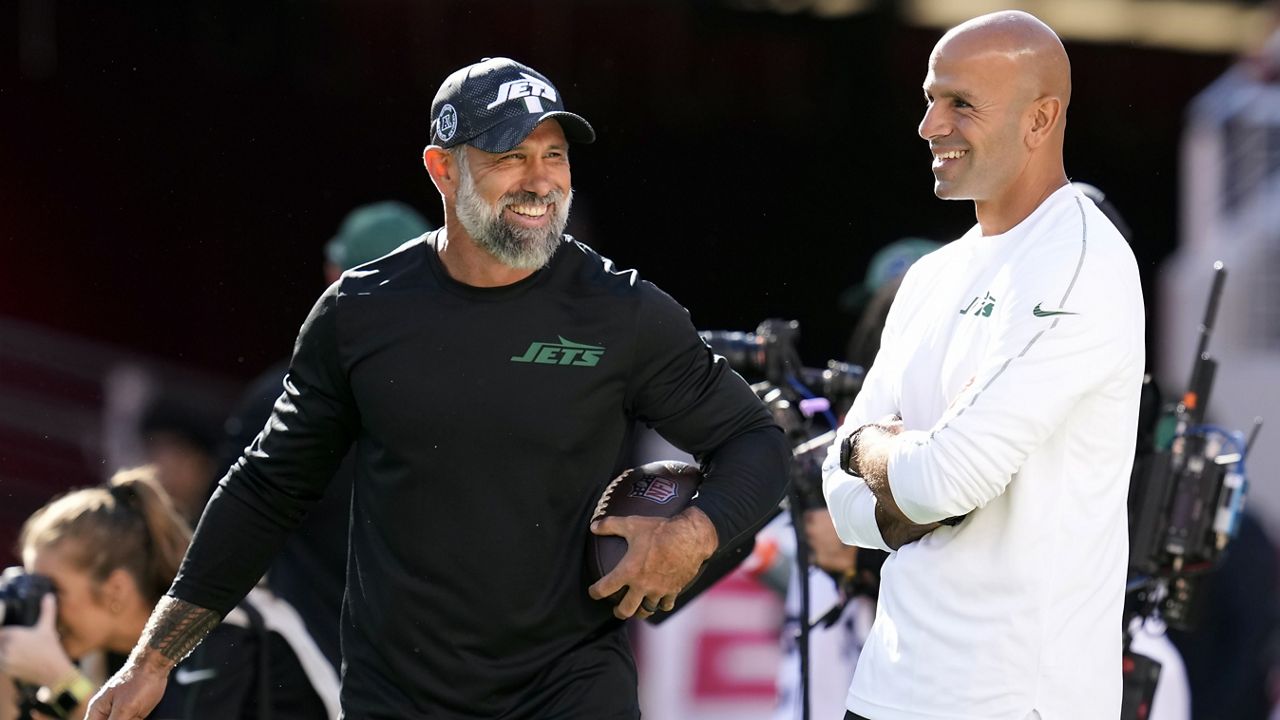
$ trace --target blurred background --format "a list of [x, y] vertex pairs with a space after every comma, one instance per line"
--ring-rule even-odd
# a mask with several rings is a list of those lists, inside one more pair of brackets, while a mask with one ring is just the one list
[[[58, 490], [100, 481], [119, 466], [169, 457], [175, 472], [218, 477], [225, 419], [248, 383], [289, 352], [299, 325], [322, 288], [323, 248], [353, 206], [397, 199], [439, 224], [441, 203], [421, 164], [433, 94], [448, 72], [486, 56], [507, 55], [540, 69], [557, 84], [569, 108], [592, 121], [600, 139], [572, 150], [576, 195], [571, 232], [624, 267], [634, 267], [688, 306], [698, 327], [749, 330], [769, 316], [800, 320], [802, 357], [812, 366], [842, 356], [856, 315], [840, 303], [842, 292], [862, 282], [872, 254], [900, 237], [952, 240], [973, 224], [972, 204], [935, 199], [926, 146], [916, 135], [927, 56], [944, 28], [984, 12], [1013, 6], [1035, 13], [1061, 33], [1072, 59], [1075, 88], [1067, 132], [1067, 172], [1102, 189], [1128, 220], [1148, 302], [1150, 365], [1169, 391], [1184, 387], [1214, 258], [1223, 257], [1232, 271], [1214, 349], [1223, 361], [1215, 407], [1220, 422], [1242, 428], [1258, 414], [1280, 419], [1280, 223], [1269, 208], [1280, 207], [1280, 107], [1264, 47], [1277, 17], [1274, 3], [1215, 0], [1046, 0], [998, 3], [960, 0], [546, 0], [524, 3], [478, 0], [95, 4], [47, 0], [0, 2], [0, 562], [13, 563], [12, 543], [21, 520]], [[1280, 462], [1263, 430], [1253, 474], [1256, 506], [1268, 530], [1280, 529]], [[1235, 66], [1245, 89], [1191, 106], [1194, 99]]]

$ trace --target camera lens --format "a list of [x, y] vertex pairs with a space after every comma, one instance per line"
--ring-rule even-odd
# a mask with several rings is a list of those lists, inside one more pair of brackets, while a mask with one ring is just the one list
[[30, 626], [35, 624], [39, 616], [41, 598], [53, 591], [52, 581], [44, 576], [25, 573], [23, 568], [14, 566], [6, 569], [0, 576], [0, 625]]

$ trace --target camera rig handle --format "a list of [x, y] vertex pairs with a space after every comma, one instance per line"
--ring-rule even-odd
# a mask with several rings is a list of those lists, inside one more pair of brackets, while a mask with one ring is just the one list
[[1199, 342], [1187, 390], [1179, 404], [1177, 412], [1180, 420], [1192, 425], [1201, 424], [1204, 420], [1209, 397], [1216, 372], [1217, 362], [1208, 355], [1208, 347], [1226, 279], [1226, 270], [1221, 260], [1213, 264], [1214, 274], [1204, 318], [1199, 327]]

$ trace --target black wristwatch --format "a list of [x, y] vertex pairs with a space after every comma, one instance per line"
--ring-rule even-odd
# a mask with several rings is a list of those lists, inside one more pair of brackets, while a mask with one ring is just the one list
[[42, 689], [43, 700], [37, 708], [41, 713], [65, 720], [69, 719], [76, 708], [91, 697], [97, 688], [78, 670], [71, 675], [56, 683], [53, 687]]
[[844, 438], [841, 443], [839, 461], [841, 470], [851, 475], [859, 475], [855, 470], [856, 452], [856, 445], [860, 434], [867, 425], [863, 425]]
[[[869, 424], [860, 427], [841, 441], [839, 461], [841, 470], [851, 475], [862, 477], [856, 470], [857, 452], [857, 444], [860, 434]], [[966, 515], [951, 517], [941, 520], [940, 524], [953, 527], [959, 524], [968, 516]]]

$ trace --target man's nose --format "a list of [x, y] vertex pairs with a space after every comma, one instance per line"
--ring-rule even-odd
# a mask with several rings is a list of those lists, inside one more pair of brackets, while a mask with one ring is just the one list
[[540, 196], [546, 196], [558, 187], [550, 164], [542, 158], [534, 158], [528, 165], [523, 180], [522, 189]]
[[938, 137], [942, 137], [950, 134], [951, 126], [946, 114], [938, 103], [930, 103], [918, 127], [918, 133], [921, 138], [927, 140]]

